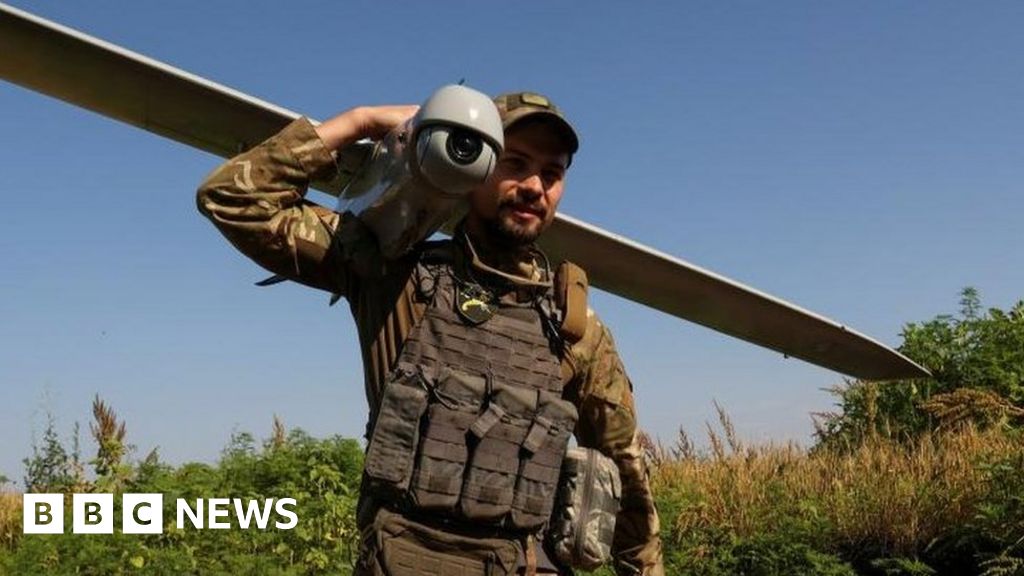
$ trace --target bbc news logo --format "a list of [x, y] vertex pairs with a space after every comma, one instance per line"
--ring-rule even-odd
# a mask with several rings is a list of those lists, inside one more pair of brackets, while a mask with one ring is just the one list
[[[264, 530], [271, 526], [277, 529], [288, 530], [295, 528], [299, 520], [294, 510], [297, 501], [292, 498], [253, 500], [221, 498], [197, 499], [193, 502], [180, 498], [175, 501], [177, 530], [184, 530], [189, 525], [195, 529], [229, 529], [235, 527], [246, 529], [253, 527]], [[115, 511], [113, 494], [72, 494], [72, 533], [79, 534], [113, 534]], [[163, 512], [163, 494], [122, 494], [121, 531], [125, 534], [159, 534], [164, 531]], [[65, 532], [64, 494], [23, 494], [23, 525], [25, 534], [60, 534]], [[231, 519], [233, 512], [235, 524]]]

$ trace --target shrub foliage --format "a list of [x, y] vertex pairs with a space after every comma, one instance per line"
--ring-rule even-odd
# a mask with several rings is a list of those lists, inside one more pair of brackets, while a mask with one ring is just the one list
[[961, 294], [960, 315], [941, 315], [927, 322], [907, 324], [903, 332], [904, 341], [899, 350], [930, 370], [934, 378], [885, 382], [852, 381], [833, 389], [838, 405], [837, 412], [820, 415], [819, 438], [826, 445], [856, 445], [869, 435], [878, 434], [896, 438], [910, 438], [935, 429], [970, 422], [981, 427], [998, 426], [1018, 427], [1024, 420], [1024, 301], [1020, 301], [1007, 312], [993, 307], [984, 312], [977, 291], [968, 287]]
[[[42, 486], [67, 492], [163, 493], [164, 497], [164, 533], [156, 535], [121, 535], [119, 521], [115, 521], [115, 535], [78, 535], [70, 533], [70, 517], [65, 518], [66, 534], [20, 536], [20, 497], [6, 492], [0, 500], [0, 574], [195, 574], [199, 575], [258, 574], [274, 575], [350, 573], [357, 537], [355, 525], [355, 502], [362, 465], [362, 449], [357, 441], [343, 438], [314, 439], [299, 429], [287, 431], [275, 417], [273, 436], [260, 444], [248, 433], [235, 433], [216, 465], [190, 463], [175, 467], [162, 463], [154, 450], [138, 463], [125, 463], [124, 429], [111, 409], [98, 400], [94, 404], [93, 433], [100, 451], [93, 463], [96, 479], [88, 482], [69, 474], [61, 458], [52, 421], [44, 437], [44, 444], [26, 463], [30, 473], [25, 483], [33, 492]], [[293, 530], [215, 530], [177, 529], [175, 503], [178, 497], [194, 503], [196, 499], [213, 497], [252, 499], [296, 498], [299, 523]]]

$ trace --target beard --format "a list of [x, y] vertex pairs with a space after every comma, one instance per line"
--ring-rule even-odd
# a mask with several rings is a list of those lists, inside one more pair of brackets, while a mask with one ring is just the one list
[[518, 222], [511, 212], [519, 207], [513, 199], [499, 204], [497, 216], [484, 222], [484, 227], [488, 235], [496, 244], [509, 248], [518, 248], [533, 244], [539, 237], [546, 226], [545, 219], [546, 214], [538, 214], [538, 221]]

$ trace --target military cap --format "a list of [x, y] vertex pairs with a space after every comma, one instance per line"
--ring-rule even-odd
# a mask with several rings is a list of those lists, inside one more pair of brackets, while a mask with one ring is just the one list
[[560, 133], [568, 146], [568, 152], [571, 156], [578, 150], [579, 140], [575, 130], [562, 113], [547, 97], [533, 92], [505, 93], [493, 98], [502, 120], [503, 128], [507, 130], [510, 126], [528, 117], [544, 117], [549, 118]]

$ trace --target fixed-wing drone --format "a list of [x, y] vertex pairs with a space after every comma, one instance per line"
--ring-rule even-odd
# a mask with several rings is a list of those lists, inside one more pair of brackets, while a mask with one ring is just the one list
[[[0, 78], [226, 158], [266, 139], [298, 115], [289, 111], [13, 8], [0, 5]], [[561, 214], [542, 241], [552, 258], [573, 260], [587, 270], [591, 283], [596, 287], [757, 345], [862, 379], [886, 379], [925, 376], [927, 371], [897, 352], [838, 323], [698, 267]], [[339, 154], [339, 176], [335, 181], [318, 183], [317, 188], [337, 197], [351, 181], [365, 175], [376, 145], [362, 142]]]

